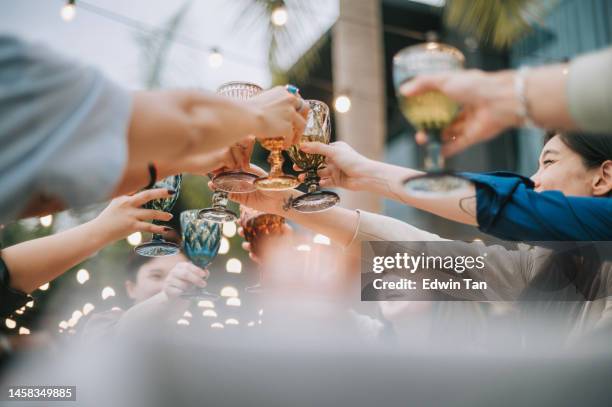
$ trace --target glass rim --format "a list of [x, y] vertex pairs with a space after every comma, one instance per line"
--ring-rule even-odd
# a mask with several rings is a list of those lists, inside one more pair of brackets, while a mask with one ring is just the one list
[[263, 87], [253, 82], [245, 81], [231, 81], [223, 83], [217, 87], [216, 92], [218, 93], [221, 89], [234, 85], [243, 85], [255, 87], [262, 91], [263, 91]]
[[405, 54], [411, 54], [420, 52], [427, 53], [432, 53], [435, 51], [441, 53], [445, 53], [451, 55], [455, 57], [463, 63], [465, 62], [465, 55], [457, 48], [451, 45], [436, 41], [429, 41], [421, 43], [408, 46], [403, 48], [396, 53], [393, 58], [394, 60], [398, 57]]

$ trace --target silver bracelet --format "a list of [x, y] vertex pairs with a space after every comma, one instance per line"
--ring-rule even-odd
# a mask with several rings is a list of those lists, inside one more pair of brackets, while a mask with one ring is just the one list
[[514, 90], [519, 102], [519, 107], [517, 113], [517, 115], [521, 118], [521, 122], [524, 127], [534, 128], [538, 127], [530, 118], [528, 101], [526, 95], [526, 76], [529, 72], [529, 68], [525, 66], [521, 66], [514, 76]]

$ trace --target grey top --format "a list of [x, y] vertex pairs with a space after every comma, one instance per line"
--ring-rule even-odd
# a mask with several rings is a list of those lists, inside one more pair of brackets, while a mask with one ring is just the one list
[[17, 218], [34, 196], [57, 197], [69, 207], [76, 207], [107, 199], [119, 181], [127, 160], [127, 131], [131, 110], [131, 98], [129, 93], [107, 79], [97, 70], [61, 56], [43, 46], [22, 41], [7, 35], [0, 34], [0, 189], [0, 223]]
[[569, 69], [568, 88], [568, 100], [570, 114], [580, 129], [590, 132], [612, 134], [612, 47], [601, 51], [581, 56], [572, 61]]

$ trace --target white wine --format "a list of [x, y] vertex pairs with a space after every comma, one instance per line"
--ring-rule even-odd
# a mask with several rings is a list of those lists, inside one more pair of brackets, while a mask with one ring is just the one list
[[260, 140], [260, 144], [266, 149], [270, 151], [281, 150], [283, 149], [284, 145], [284, 139], [282, 138], [265, 138], [267, 139]]
[[410, 97], [406, 97], [400, 94], [399, 96], [400, 108], [403, 114], [410, 123], [416, 128], [420, 130], [442, 130], [452, 122], [456, 115], [459, 109], [459, 105], [442, 93], [438, 91], [430, 91], [419, 95]]

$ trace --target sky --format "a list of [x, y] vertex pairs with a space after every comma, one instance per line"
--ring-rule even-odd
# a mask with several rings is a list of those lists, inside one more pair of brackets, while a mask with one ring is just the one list
[[[162, 27], [175, 12], [185, 3], [181, 0], [90, 0], [83, 2], [76, 1], [76, 15], [73, 21], [65, 22], [60, 16], [60, 11], [66, 0], [14, 0], [5, 2], [0, 19], [0, 32], [14, 34], [25, 39], [43, 42], [58, 51], [70, 55], [83, 62], [97, 67], [113, 80], [131, 89], [143, 88], [144, 73], [147, 69], [136, 36], [144, 32], [92, 12], [86, 6], [90, 4], [148, 26]], [[246, 0], [193, 0], [187, 16], [179, 32], [180, 40], [171, 47], [163, 79], [164, 87], [192, 87], [212, 89], [225, 82], [235, 80], [252, 81], [265, 87], [271, 83], [267, 60], [267, 44], [264, 25], [258, 30], [239, 29], [238, 16]], [[305, 51], [324, 32], [334, 23], [338, 13], [338, 0], [318, 0], [316, 16], [308, 19], [307, 29], [300, 42], [292, 45], [296, 49]], [[219, 68], [210, 67], [208, 61], [208, 49], [218, 47], [224, 55], [223, 65]], [[183, 42], [196, 43], [196, 47], [185, 46]], [[291, 24], [291, 12], [287, 25]]]

